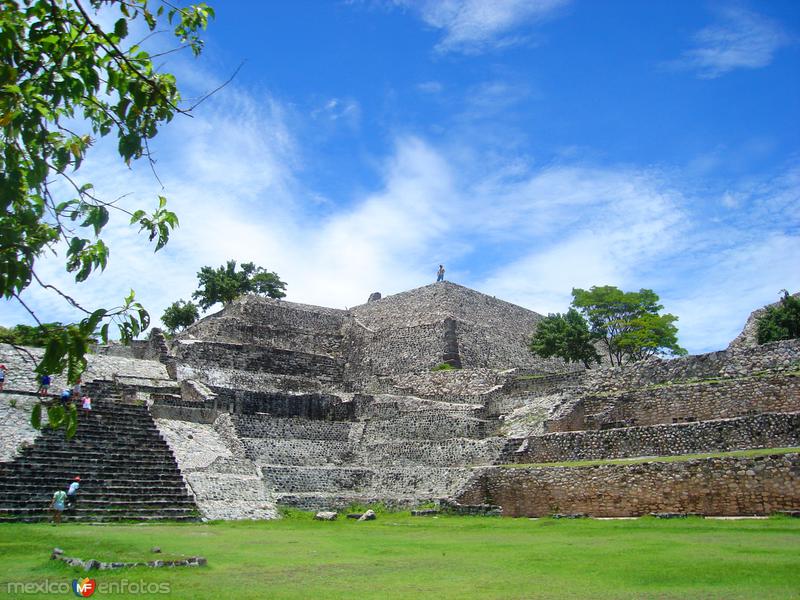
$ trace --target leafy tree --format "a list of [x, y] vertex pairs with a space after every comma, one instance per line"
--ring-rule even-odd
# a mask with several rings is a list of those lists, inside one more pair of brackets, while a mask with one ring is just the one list
[[169, 331], [172, 334], [189, 326], [196, 322], [199, 316], [198, 307], [192, 302], [185, 302], [183, 299], [175, 302], [166, 308], [161, 318], [162, 323]]
[[600, 357], [593, 344], [593, 338], [586, 321], [576, 309], [570, 308], [566, 314], [550, 314], [538, 323], [535, 333], [530, 343], [530, 349], [536, 354], [546, 359], [555, 356], [570, 362], [582, 362], [587, 368], [593, 363], [600, 363]]
[[[119, 307], [89, 309], [40, 277], [36, 267], [43, 254], [64, 249], [66, 269], [80, 282], [107, 265], [109, 249], [100, 236], [113, 210], [120, 211], [155, 243], [155, 251], [163, 247], [178, 221], [161, 196], [156, 210], [150, 213], [97, 197], [91, 183], [78, 180], [76, 173], [97, 137], [116, 135], [118, 154], [126, 164], [145, 156], [152, 164], [148, 144], [161, 126], [178, 114], [188, 114], [192, 109], [179, 106], [181, 100], [174, 75], [156, 70], [152, 55], [128, 39], [132, 24], [143, 23], [151, 33], [169, 27], [180, 45], [198, 55], [203, 45], [198, 35], [214, 11], [203, 3], [179, 9], [165, 0], [0, 0], [0, 241], [0, 298], [17, 300], [38, 324], [43, 324], [23, 300], [22, 294], [32, 283], [52, 291], [86, 315], [79, 323], [63, 325], [48, 341], [43, 359], [37, 367], [39, 373], [67, 372], [69, 381], [74, 383], [86, 367], [85, 355], [95, 333], [107, 341], [109, 323], [116, 322], [123, 342], [131, 339], [149, 326], [149, 315], [131, 292]], [[118, 11], [119, 17], [111, 27], [104, 28], [96, 15], [99, 10]], [[75, 429], [67, 415], [65, 423], [68, 432]]]
[[46, 347], [52, 337], [59, 336], [66, 326], [59, 322], [53, 322], [51, 323], [45, 323], [35, 326], [20, 324], [10, 328], [0, 327], [0, 342], [5, 343], [23, 346], [40, 347]]
[[272, 298], [284, 298], [285, 294], [286, 283], [282, 281], [276, 273], [267, 271], [261, 267], [256, 267], [254, 263], [243, 263], [240, 271], [236, 270], [236, 260], [229, 260], [226, 264], [215, 269], [205, 265], [197, 275], [199, 283], [198, 290], [193, 293], [193, 298], [199, 301], [200, 307], [204, 310], [219, 302], [226, 306], [241, 295], [249, 293], [264, 294]]
[[624, 292], [614, 286], [594, 286], [589, 291], [578, 288], [572, 290], [573, 299], [572, 306], [581, 312], [587, 320], [592, 337], [600, 342], [605, 348], [612, 365], [639, 360], [655, 355], [686, 355], [686, 350], [679, 346], [677, 339], [676, 316], [670, 314], [660, 315], [663, 306], [658, 303], [659, 297], [650, 289], [641, 289], [637, 292]]
[[783, 295], [778, 305], [767, 307], [763, 315], [757, 321], [757, 340], [759, 344], [775, 341], [800, 338], [800, 295], [790, 295], [787, 290], [783, 290]]

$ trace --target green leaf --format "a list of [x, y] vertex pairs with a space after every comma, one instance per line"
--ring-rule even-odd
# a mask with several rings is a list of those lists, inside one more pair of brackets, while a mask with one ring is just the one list
[[125, 38], [128, 34], [128, 24], [126, 18], [121, 18], [117, 20], [114, 26], [114, 34], [121, 39]]
[[42, 406], [41, 402], [37, 402], [33, 407], [31, 414], [31, 424], [34, 429], [39, 430], [41, 429]]
[[65, 421], [66, 417], [66, 412], [60, 404], [56, 404], [51, 406], [47, 409], [49, 425], [52, 429], [56, 429], [63, 425]]
[[66, 418], [66, 425], [65, 434], [67, 439], [72, 439], [75, 435], [77, 430], [78, 422], [78, 418], [76, 405], [74, 403], [70, 403], [67, 413]]

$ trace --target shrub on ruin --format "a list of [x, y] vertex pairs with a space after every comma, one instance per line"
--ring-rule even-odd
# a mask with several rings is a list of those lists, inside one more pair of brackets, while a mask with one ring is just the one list
[[573, 362], [583, 362], [586, 366], [600, 359], [594, 349], [596, 345], [604, 349], [611, 365], [619, 365], [644, 359], [657, 355], [686, 355], [686, 350], [679, 346], [677, 337], [676, 316], [669, 314], [659, 314], [664, 307], [658, 303], [659, 297], [650, 289], [641, 289], [637, 292], [625, 292], [613, 286], [593, 286], [589, 291], [574, 287], [572, 306], [567, 315], [551, 315], [537, 326], [537, 331], [530, 345], [532, 351], [543, 357], [557, 356]]
[[166, 308], [161, 318], [162, 323], [168, 330], [172, 334], [184, 329], [196, 322], [199, 316], [198, 307], [191, 301], [187, 302], [182, 299], [173, 303]]
[[581, 312], [588, 322], [591, 334], [605, 350], [612, 365], [618, 365], [641, 360], [657, 355], [672, 356], [686, 355], [687, 351], [678, 344], [677, 328], [674, 324], [678, 319], [674, 314], [659, 314], [664, 307], [659, 302], [659, 296], [652, 290], [643, 288], [636, 292], [625, 292], [614, 286], [594, 286], [588, 290], [577, 288], [572, 289], [573, 301], [571, 305]]
[[277, 299], [285, 297], [286, 283], [280, 280], [278, 275], [252, 263], [243, 263], [237, 272], [237, 264], [235, 260], [229, 260], [226, 264], [215, 269], [205, 265], [197, 275], [199, 284], [198, 290], [193, 293], [193, 298], [197, 300], [201, 308], [205, 310], [217, 303], [227, 305], [237, 298], [248, 293], [262, 294]]
[[787, 290], [783, 290], [783, 295], [778, 304], [767, 307], [763, 315], [757, 321], [757, 340], [759, 344], [783, 340], [800, 338], [800, 295], [790, 295]]
[[544, 358], [558, 357], [568, 362], [581, 362], [587, 369], [594, 363], [599, 365], [601, 358], [593, 344], [594, 339], [584, 318], [573, 307], [565, 314], [550, 314], [539, 323], [529, 346], [532, 352]]

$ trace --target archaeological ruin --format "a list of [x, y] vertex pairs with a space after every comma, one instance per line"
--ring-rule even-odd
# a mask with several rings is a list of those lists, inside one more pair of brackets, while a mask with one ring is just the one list
[[[243, 297], [167, 341], [157, 330], [147, 341], [101, 346], [91, 355], [84, 379], [96, 409], [80, 416], [77, 437], [67, 442], [62, 431], [35, 431], [28, 422], [37, 387], [33, 368], [41, 350], [0, 346], [0, 360], [10, 368], [0, 407], [0, 520], [46, 519], [49, 497], [78, 474], [82, 479], [80, 500], [66, 520], [265, 519], [278, 517], [280, 507], [319, 510], [378, 503], [397, 508], [436, 506], [451, 511], [536, 517], [555, 514], [612, 517], [653, 514], [760, 515], [800, 510], [800, 339], [756, 345], [752, 319], [729, 348], [707, 354], [593, 369], [534, 356], [526, 347], [542, 315], [447, 281], [384, 297], [374, 293], [366, 303], [344, 311], [252, 296]], [[55, 377], [53, 391], [66, 383]]]

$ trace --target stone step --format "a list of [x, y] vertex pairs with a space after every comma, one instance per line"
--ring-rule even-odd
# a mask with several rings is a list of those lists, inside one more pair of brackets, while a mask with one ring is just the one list
[[116, 445], [123, 447], [135, 447], [153, 445], [160, 445], [166, 443], [162, 437], [158, 437], [154, 434], [148, 435], [118, 435], [114, 432], [78, 431], [74, 437], [68, 440], [66, 438], [63, 431], [48, 435], [40, 436], [42, 442], [45, 443], [52, 441], [65, 447], [69, 447], [70, 443], [81, 442], [89, 444]]
[[41, 448], [37, 446], [26, 452], [22, 458], [43, 461], [70, 461], [78, 458], [89, 462], [104, 461], [113, 463], [150, 464], [162, 464], [166, 461], [174, 461], [174, 456], [169, 448], [155, 449], [142, 449], [138, 452], [138, 456], [133, 456], [128, 452], [116, 447], [106, 448], [102, 453], [95, 449], [91, 449], [84, 445], [74, 451], [69, 450]]
[[174, 472], [176, 467], [174, 463], [170, 465], [163, 462], [139, 465], [134, 461], [130, 463], [119, 463], [112, 461], [75, 459], [61, 463], [55, 463], [44, 460], [31, 460], [24, 458], [11, 463], [0, 464], [0, 473], [17, 474], [36, 473], [36, 474], [69, 472], [80, 470], [87, 474], [112, 473], [127, 473], [135, 475], [156, 474]]
[[[149, 522], [197, 522], [202, 519], [194, 514], [178, 516], [177, 515], [165, 516], [159, 516], [135, 514], [116, 514], [77, 516], [66, 514], [62, 514], [62, 523], [70, 522], [81, 523], [107, 523], [122, 521]], [[0, 515], [0, 522], [7, 522], [11, 523], [20, 522], [49, 522], [52, 518], [51, 512], [42, 514], [21, 516], [13, 515]]]
[[121, 447], [140, 447], [154, 444], [159, 445], [166, 443], [166, 440], [161, 436], [155, 433], [151, 433], [135, 435], [119, 435], [115, 432], [111, 431], [105, 432], [97, 430], [88, 430], [78, 431], [75, 436], [68, 440], [62, 431], [55, 432], [47, 431], [37, 438], [37, 443], [48, 444], [59, 444], [66, 448], [75, 442], [108, 445], [118, 445]]
[[[121, 472], [136, 469], [159, 471], [166, 471], [165, 462], [170, 459], [165, 458], [153, 459], [144, 459], [122, 455], [118, 457], [103, 457], [84, 459], [57, 457], [52, 457], [48, 455], [27, 456], [28, 462], [21, 462], [17, 464], [30, 465], [34, 468], [40, 465], [57, 465], [61, 470], [68, 469], [77, 470], [85, 472], [98, 472], [117, 469]], [[0, 472], [3, 472], [1, 467]]]
[[[180, 474], [169, 473], [161, 474], [156, 473], [131, 475], [127, 473], [112, 474], [102, 474], [83, 471], [77, 471], [82, 473], [81, 478], [82, 482], [100, 491], [108, 486], [115, 486], [125, 488], [129, 490], [142, 489], [147, 486], [172, 487], [184, 488], [185, 483]], [[75, 469], [62, 472], [46, 473], [37, 473], [24, 478], [20, 477], [1, 477], [0, 486], [11, 485], [8, 481], [16, 481], [23, 485], [29, 485], [28, 489], [53, 491], [60, 488], [66, 489], [73, 480], [76, 473]]]
[[[79, 494], [75, 511], [79, 508], [85, 511], [96, 510], [138, 509], [142, 508], [151, 509], [159, 508], [172, 509], [195, 509], [192, 497], [186, 497], [179, 499], [160, 500], [155, 498], [141, 497], [137, 500], [131, 499], [107, 499], [85, 498]], [[9, 510], [35, 509], [48, 506], [52, 499], [52, 495], [34, 497], [22, 500], [16, 499], [3, 499], [0, 503], [0, 510], [11, 511]]]
[[[196, 514], [196, 508], [179, 507], [181, 508], [148, 507], [144, 506], [130, 509], [122, 508], [118, 509], [112, 508], [82, 508], [79, 503], [75, 509], [70, 509], [64, 512], [76, 516], [96, 517], [105, 516], [115, 516], [121, 518], [129, 518], [137, 516], [155, 516], [160, 517], [189, 516]], [[53, 512], [48, 506], [33, 508], [24, 508], [8, 507], [0, 502], [0, 517], [49, 515]]]
[[[141, 494], [141, 489], [145, 488], [154, 494], [185, 494], [185, 484], [182, 479], [171, 482], [160, 480], [84, 480], [82, 482], [81, 492], [97, 494]], [[16, 494], [20, 493], [37, 494], [43, 490], [51, 494], [57, 489], [66, 489], [72, 479], [59, 479], [31, 478], [31, 482], [17, 483], [0, 482], [0, 497], [4, 494]]]
[[[155, 493], [150, 490], [143, 496], [143, 492], [132, 489], [127, 493], [118, 493], [112, 494], [105, 491], [92, 491], [81, 487], [79, 494], [79, 502], [108, 502], [115, 503], [120, 501], [125, 502], [141, 500], [144, 496], [149, 501], [181, 503], [187, 501], [192, 503], [192, 497], [185, 492], [168, 494], [162, 493]], [[20, 491], [18, 492], [4, 492], [3, 497], [7, 503], [24, 502], [35, 502], [50, 501], [53, 493], [45, 491], [34, 492], [30, 491]]]

